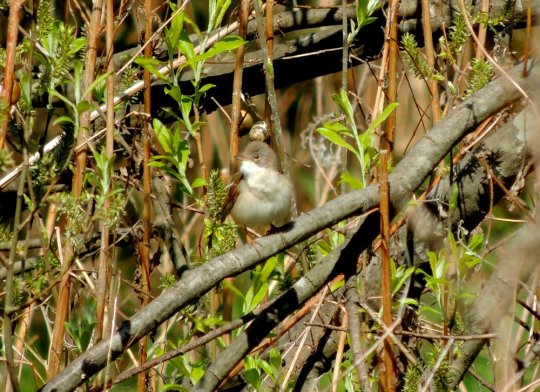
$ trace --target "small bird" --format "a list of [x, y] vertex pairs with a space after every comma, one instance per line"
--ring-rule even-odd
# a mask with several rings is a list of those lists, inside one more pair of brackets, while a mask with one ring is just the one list
[[278, 171], [278, 162], [276, 154], [266, 143], [259, 141], [252, 141], [246, 147], [236, 158], [241, 161], [239, 176], [233, 179], [228, 192], [228, 197], [223, 210], [223, 219], [230, 213], [237, 224], [251, 228], [260, 234], [264, 234], [268, 226], [280, 227], [288, 223], [291, 218], [291, 209], [293, 202], [293, 186], [290, 180]]

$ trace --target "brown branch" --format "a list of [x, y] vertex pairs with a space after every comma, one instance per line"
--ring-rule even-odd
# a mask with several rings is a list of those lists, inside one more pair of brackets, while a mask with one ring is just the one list
[[6, 58], [2, 90], [3, 95], [0, 99], [5, 107], [2, 108], [0, 114], [0, 151], [4, 149], [6, 141], [10, 112], [11, 104], [19, 98], [14, 93], [14, 81], [15, 59], [16, 52], [20, 13], [24, 0], [9, 0], [9, 10], [7, 36], [6, 49]]
[[[388, 81], [388, 85], [386, 95], [389, 103], [393, 103], [397, 101], [397, 90], [398, 86], [397, 73], [397, 65], [399, 53], [398, 42], [398, 12], [400, 0], [390, 0], [388, 9], [389, 17], [389, 30], [387, 34], [388, 56], [388, 64], [386, 77]], [[385, 124], [385, 131], [381, 138], [380, 145], [380, 150], [387, 150], [391, 158], [393, 152], [393, 148], [395, 137], [396, 111], [394, 110], [388, 117]]]
[[[241, 120], [241, 109], [242, 79], [244, 64], [245, 45], [241, 45], [236, 51], [233, 82], [232, 99], [230, 139], [230, 151], [229, 172], [232, 173], [236, 172], [238, 168], [238, 162], [234, 159], [239, 151], [239, 137], [238, 133]], [[249, 13], [249, 0], [242, 0], [240, 11], [238, 15], [238, 34], [242, 39], [246, 38], [247, 25]]]
[[[380, 158], [379, 183], [380, 191], [380, 208], [381, 230], [381, 260], [382, 264], [381, 273], [381, 291], [382, 301], [383, 321], [387, 328], [393, 324], [392, 307], [392, 294], [390, 258], [390, 212], [388, 174], [388, 157], [389, 151], [385, 150], [381, 150], [379, 154]], [[382, 358], [385, 368], [380, 370], [381, 376], [380, 381], [384, 391], [395, 391], [397, 382], [396, 373], [396, 365], [393, 353], [393, 344], [390, 336], [384, 340], [384, 349], [382, 354]]]
[[12, 246], [10, 250], [8, 258], [4, 263], [6, 270], [6, 274], [3, 321], [3, 340], [8, 373], [12, 389], [16, 392], [20, 391], [20, 387], [17, 375], [18, 367], [16, 363], [13, 349], [14, 347], [13, 335], [14, 325], [13, 302], [15, 289], [14, 272], [14, 265], [16, 250], [16, 246], [21, 228], [21, 217], [26, 178], [26, 174], [29, 166], [28, 161], [28, 151], [25, 143], [23, 146], [23, 158], [24, 156], [23, 174], [19, 181], [12, 234]]
[[[149, 164], [150, 160], [151, 151], [150, 117], [145, 118], [142, 132], [143, 150], [143, 241], [138, 243], [141, 273], [142, 308], [150, 302], [150, 244], [152, 228], [151, 180], [152, 170]], [[149, 117], [151, 112], [151, 73], [145, 68], [144, 75], [144, 110]], [[146, 19], [145, 23], [144, 38], [145, 42], [150, 40], [152, 33], [152, 0], [145, 0], [145, 13]], [[147, 337], [145, 334], [142, 338], [139, 344], [139, 357], [140, 363], [146, 362], [147, 356]], [[148, 380], [147, 373], [139, 373], [137, 381], [137, 392], [145, 392], [148, 388]], [[152, 58], [152, 48], [149, 44], [145, 46], [144, 57], [148, 59]]]
[[[434, 50], [432, 32], [430, 7], [429, 0], [421, 0], [422, 10], [422, 22], [423, 32], [427, 61], [430, 67], [435, 67], [435, 60], [436, 56]], [[441, 117], [441, 113], [439, 95], [437, 80], [431, 78], [427, 81], [431, 96], [431, 108], [433, 117], [432, 122], [437, 123]]]

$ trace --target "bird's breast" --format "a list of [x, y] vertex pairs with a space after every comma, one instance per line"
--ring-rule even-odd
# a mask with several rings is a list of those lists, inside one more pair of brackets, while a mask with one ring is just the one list
[[292, 187], [286, 177], [277, 172], [251, 174], [239, 184], [239, 192], [238, 197], [231, 211], [231, 215], [238, 224], [247, 226], [259, 230], [272, 224], [277, 227], [284, 226], [290, 219], [291, 214], [292, 192]]

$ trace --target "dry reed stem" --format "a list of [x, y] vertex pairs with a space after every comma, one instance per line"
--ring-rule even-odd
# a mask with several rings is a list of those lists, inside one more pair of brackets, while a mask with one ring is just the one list
[[[379, 154], [380, 158], [379, 183], [380, 183], [380, 208], [381, 230], [381, 293], [382, 299], [383, 321], [388, 328], [393, 322], [392, 309], [392, 294], [390, 258], [390, 205], [389, 201], [390, 193], [387, 174], [388, 166], [388, 158], [389, 152], [385, 150], [381, 150]], [[396, 391], [396, 367], [395, 360], [393, 356], [393, 346], [391, 338], [387, 337], [384, 343], [383, 361], [384, 365], [384, 371], [380, 371], [381, 375], [381, 382], [385, 391]]]
[[[389, 5], [389, 13], [388, 17], [390, 21], [389, 25], [388, 40], [388, 68], [386, 73], [388, 86], [387, 89], [387, 99], [389, 103], [393, 103], [397, 101], [397, 92], [398, 88], [397, 73], [397, 66], [399, 53], [398, 42], [398, 28], [397, 19], [399, 7], [399, 0], [390, 0]], [[395, 128], [397, 112], [394, 110], [388, 117], [385, 124], [385, 131], [383, 135], [381, 135], [380, 150], [388, 150], [389, 156], [391, 157], [393, 153], [393, 148], [395, 137]]]
[[0, 151], [4, 149], [7, 133], [10, 114], [10, 109], [12, 101], [12, 93], [14, 85], [14, 79], [15, 59], [17, 44], [18, 31], [21, 8], [25, 1], [23, 0], [10, 0], [9, 4], [8, 27], [7, 31], [6, 52], [5, 66], [3, 82], [3, 97], [0, 97], [2, 99], [5, 106], [0, 116], [1, 120], [0, 133]]
[[5, 288], [3, 324], [3, 339], [8, 375], [13, 391], [18, 392], [20, 389], [19, 381], [17, 375], [18, 371], [18, 367], [15, 360], [13, 336], [14, 324], [13, 316], [15, 313], [13, 304], [15, 287], [14, 274], [14, 264], [18, 238], [22, 227], [20, 226], [24, 192], [26, 180], [26, 174], [28, 170], [28, 154], [26, 145], [23, 145], [23, 157], [24, 161], [23, 170], [23, 176], [21, 176], [17, 192], [17, 197], [13, 225], [12, 239], [11, 237], [12, 246], [7, 260], [3, 260], [6, 269]]
[[[152, 170], [149, 165], [151, 152], [151, 139], [149, 122], [151, 110], [151, 75], [149, 71], [145, 69], [144, 74], [144, 110], [147, 115], [143, 124], [142, 138], [143, 142], [143, 236], [142, 242], [138, 244], [139, 250], [141, 274], [142, 307], [149, 302], [150, 294], [150, 245], [152, 226], [151, 182], [151, 174]], [[144, 57], [148, 59], [152, 58], [152, 49], [148, 42], [152, 33], [152, 0], [145, 0], [145, 27], [144, 40], [147, 44], [144, 50]], [[141, 339], [139, 346], [139, 363], [146, 363], [147, 355], [147, 338], [146, 336]], [[139, 373], [137, 381], [137, 392], [146, 392], [148, 379], [146, 373]]]
[[[421, 0], [422, 6], [422, 22], [424, 41], [427, 61], [431, 68], [435, 68], [435, 61], [436, 57], [433, 44], [430, 8], [429, 0]], [[434, 124], [440, 120], [441, 114], [440, 102], [437, 81], [431, 78], [427, 81], [431, 96], [431, 108], [433, 117], [432, 122]]]
[[[101, 221], [101, 245], [98, 268], [97, 291], [96, 299], [97, 305], [96, 309], [97, 321], [95, 330], [96, 342], [107, 336], [106, 329], [107, 321], [110, 314], [106, 309], [108, 302], [112, 271], [111, 267], [112, 259], [110, 256], [109, 241], [110, 233], [105, 223]], [[108, 160], [112, 158], [113, 154], [114, 130], [114, 65], [112, 58], [114, 51], [114, 8], [112, 0], [107, 0], [106, 5], [106, 47], [108, 64], [107, 65], [107, 71], [111, 74], [107, 77], [106, 84], [106, 103], [107, 107], [106, 142], [106, 155]], [[110, 201], [107, 195], [104, 207], [106, 216], [110, 206]], [[110, 189], [102, 190], [108, 193]]]
[[[230, 138], [228, 147], [230, 152], [229, 160], [228, 164], [229, 168], [228, 177], [224, 183], [227, 183], [231, 177], [231, 173], [237, 172], [238, 167], [238, 162], [235, 158], [239, 151], [239, 135], [238, 133], [241, 121], [241, 92], [245, 46], [241, 45], [236, 51], [234, 72], [233, 79], [232, 106], [230, 120]], [[226, 143], [222, 134], [217, 128], [221, 125], [216, 117], [212, 116], [207, 116], [208, 129], [212, 135], [211, 139], [217, 146], [217, 151], [226, 151]], [[249, 0], [242, 0], [240, 11], [238, 15], [238, 30], [240, 38], [245, 39], [249, 14]], [[225, 285], [222, 290], [222, 305], [223, 309], [222, 313], [224, 321], [231, 321], [234, 295]], [[230, 333], [228, 332], [222, 336], [227, 346], [231, 341]], [[232, 283], [232, 278], [225, 279]], [[208, 124], [211, 120], [215, 124]], [[223, 113], [227, 116], [227, 114], [223, 109]], [[218, 107], [222, 108], [218, 102]]]
[[[481, 59], [484, 57], [483, 50], [482, 52], [481, 47], [485, 46], [487, 34], [487, 23], [480, 23], [478, 29], [478, 41], [475, 53], [476, 58]], [[489, 12], [490, 6], [490, 0], [481, 0], [480, 11], [483, 14], [487, 16]]]
[[[339, 381], [340, 367], [342, 362], [345, 345], [346, 341], [347, 333], [346, 331], [341, 331], [337, 334], [339, 335], [336, 356], [334, 363], [334, 366], [332, 380], [332, 392], [337, 392], [338, 390]], [[341, 328], [346, 330], [348, 327], [348, 314], [346, 310], [343, 306], [341, 306], [343, 314], [342, 319]]]
[[59, 292], [56, 309], [55, 320], [53, 328], [51, 344], [49, 351], [47, 374], [50, 381], [58, 372], [60, 367], [60, 357], [65, 347], [64, 343], [65, 325], [68, 315], [72, 284], [70, 278], [71, 260], [66, 258], [62, 246], [60, 235], [60, 230], [56, 226], [56, 239], [62, 273], [59, 285]]
[[522, 77], [527, 77], [528, 73], [528, 63], [531, 40], [532, 18], [531, 0], [526, 0], [527, 11], [526, 20], [526, 35], [524, 45], [523, 66]]
[[[62, 276], [60, 286], [51, 346], [49, 352], [49, 366], [47, 372], [50, 380], [58, 372], [60, 365], [60, 355], [64, 348], [65, 321], [67, 321], [71, 292], [70, 271], [73, 252], [70, 246], [66, 246], [64, 257], [66, 261], [62, 267]], [[101, 16], [102, 12], [102, 0], [94, 0], [93, 5], [91, 19], [87, 31], [87, 49], [85, 63], [85, 70], [83, 84], [83, 91], [87, 91], [94, 79], [94, 74], [96, 62], [98, 36], [100, 29]], [[72, 185], [72, 192], [75, 197], [79, 197], [82, 192], [83, 181], [87, 158], [87, 149], [85, 144], [83, 149], [78, 150], [75, 154], [75, 168]], [[87, 142], [90, 123], [90, 113], [86, 111], [82, 113], [80, 120], [80, 127], [77, 140], [77, 144], [82, 144]], [[92, 104], [92, 93], [90, 90], [86, 99]], [[61, 250], [60, 240], [58, 240], [59, 246]]]

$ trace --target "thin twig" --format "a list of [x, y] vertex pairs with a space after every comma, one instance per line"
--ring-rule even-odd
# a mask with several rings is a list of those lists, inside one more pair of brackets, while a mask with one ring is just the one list
[[[427, 62], [432, 69], [435, 65], [435, 57], [432, 34], [430, 7], [429, 0], [421, 0], [422, 6], [422, 22], [423, 32], [426, 54]], [[434, 124], [440, 120], [441, 114], [439, 98], [438, 85], [436, 80], [430, 77], [428, 81], [428, 86], [432, 97], [431, 106]]]
[[[347, 334], [346, 332], [339, 332], [338, 346], [334, 363], [334, 367], [332, 381], [332, 391], [337, 392], [339, 383], [339, 378], [340, 368], [342, 360]], [[347, 330], [348, 324], [348, 315], [346, 309], [340, 305], [343, 314], [341, 327]]]
[[[380, 183], [380, 208], [381, 230], [381, 261], [382, 265], [381, 272], [381, 288], [383, 319], [384, 323], [388, 328], [392, 323], [392, 293], [390, 259], [390, 206], [389, 199], [390, 195], [387, 174], [388, 156], [389, 152], [386, 150], [381, 150], [379, 154], [380, 158], [379, 183]], [[391, 339], [387, 338], [384, 344], [383, 363], [384, 361], [384, 371], [381, 380], [386, 391], [395, 391], [396, 379], [396, 367]]]
[[0, 151], [4, 149], [7, 133], [10, 114], [10, 109], [12, 101], [12, 95], [14, 84], [14, 76], [15, 62], [20, 14], [21, 8], [25, 1], [23, 0], [9, 0], [9, 6], [8, 27], [7, 31], [6, 52], [4, 76], [2, 90], [3, 88], [3, 95], [0, 99], [5, 106], [0, 114]]
[[[141, 289], [142, 293], [141, 304], [143, 307], [150, 302], [150, 244], [152, 228], [151, 176], [152, 170], [150, 166], [151, 144], [151, 140], [149, 118], [148, 116], [143, 123], [142, 139], [143, 143], [143, 235], [142, 243], [138, 242], [141, 272]], [[151, 75], [149, 70], [145, 69], [143, 78], [145, 86], [144, 91], [144, 111], [149, 116], [151, 112]], [[152, 0], [145, 0], [145, 14], [146, 18], [144, 40], [148, 41], [152, 33]], [[147, 355], [147, 335], [141, 339], [139, 346], [139, 363], [146, 363]], [[147, 374], [143, 372], [138, 375], [137, 384], [137, 392], [145, 392], [148, 388], [148, 381]], [[144, 52], [145, 58], [150, 59], [152, 56], [152, 49], [150, 45], [146, 45]]]
[[[233, 173], [237, 170], [238, 164], [235, 158], [239, 151], [239, 138], [238, 131], [240, 126], [241, 114], [241, 109], [242, 81], [245, 46], [241, 45], [236, 50], [235, 66], [234, 70], [233, 83], [232, 102], [230, 132], [230, 151], [229, 172]], [[242, 0], [239, 14], [238, 15], [238, 33], [241, 38], [245, 40], [249, 13], [249, 0]]]

